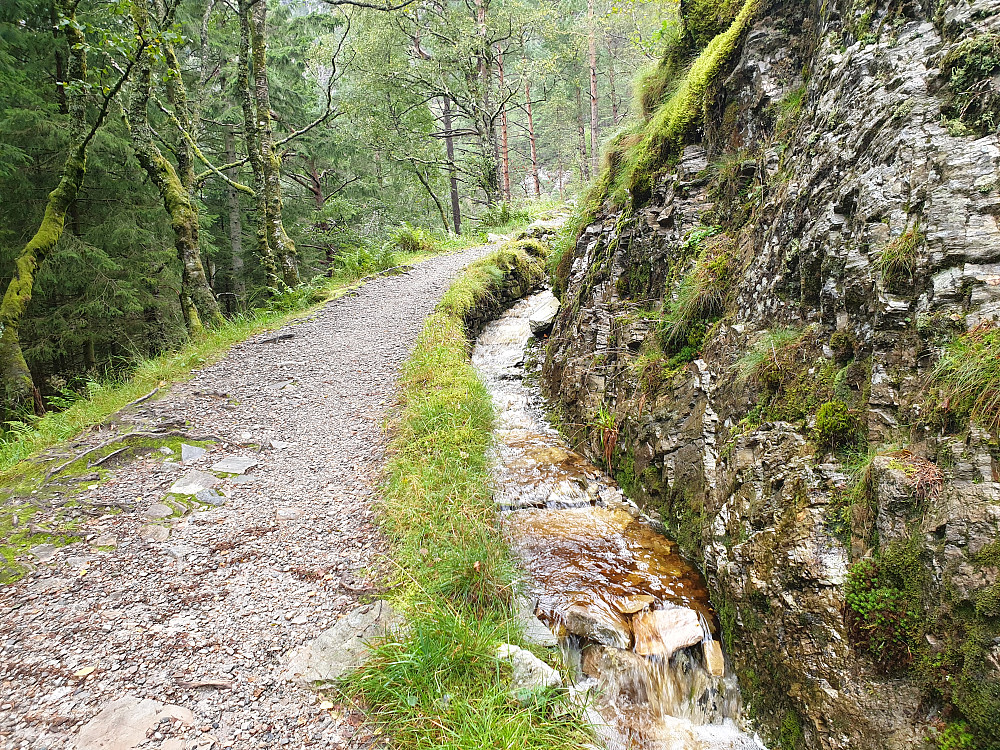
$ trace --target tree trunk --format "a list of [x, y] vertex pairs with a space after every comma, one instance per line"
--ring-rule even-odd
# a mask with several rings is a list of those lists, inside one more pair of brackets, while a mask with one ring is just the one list
[[264, 194], [257, 199], [264, 201], [265, 228], [268, 246], [272, 249], [284, 283], [288, 287], [295, 287], [299, 282], [296, 248], [284, 230], [282, 218], [282, 191], [280, 181], [281, 157], [274, 149], [266, 58], [267, 0], [259, 0], [253, 7], [250, 19], [251, 52], [253, 61], [255, 114], [263, 172]]
[[[510, 184], [510, 166], [508, 142], [508, 125], [506, 105], [501, 107], [501, 167], [503, 196], [505, 201], [510, 202], [512, 198]], [[498, 67], [500, 96], [504, 98], [504, 87], [505, 83], [502, 51], [498, 50]]]
[[[226, 185], [229, 217], [228, 225], [230, 246], [233, 304], [229, 311], [234, 312], [242, 308], [246, 294], [244, 274], [244, 263], [242, 245], [242, 220], [237, 190], [230, 185]], [[226, 162], [231, 163], [236, 161], [234, 125], [227, 125], [225, 131]], [[238, 167], [233, 167], [227, 170], [229, 179], [235, 182], [238, 176]]]
[[613, 126], [617, 127], [619, 121], [618, 104], [618, 100], [616, 96], [615, 81], [615, 75], [613, 65], [613, 58], [609, 53], [609, 68], [608, 73], [610, 98], [611, 104]]
[[419, 180], [434, 203], [441, 219], [446, 233], [450, 232], [450, 228], [443, 205], [434, 192], [429, 182], [426, 178], [420, 171], [419, 167], [413, 163], [414, 171]]
[[269, 291], [277, 293], [284, 285], [279, 273], [274, 251], [268, 240], [265, 193], [264, 169], [253, 99], [250, 88], [251, 60], [251, 44], [250, 17], [252, 0], [239, 0], [240, 43], [237, 82], [243, 115], [244, 137], [248, 160], [254, 177], [255, 198], [252, 210], [257, 252], [265, 277], [266, 286]]
[[456, 234], [461, 234], [461, 211], [456, 164], [455, 163], [454, 141], [452, 130], [451, 108], [450, 97], [446, 94], [443, 98], [443, 122], [445, 133], [446, 154], [449, 172], [450, 192], [453, 225]]
[[492, 77], [492, 67], [490, 57], [491, 49], [487, 39], [486, 13], [489, 0], [474, 0], [476, 12], [476, 24], [479, 47], [477, 51], [478, 81], [478, 116], [476, 120], [477, 133], [480, 143], [482, 167], [482, 186], [486, 195], [486, 202], [489, 207], [496, 203], [501, 191], [500, 162], [500, 151], [495, 127], [491, 93]]
[[576, 85], [575, 88], [577, 108], [576, 106], [578, 129], [578, 146], [581, 174], [584, 180], [590, 180], [590, 167], [587, 155], [585, 128], [582, 107], [582, 94], [580, 86]]
[[28, 411], [40, 415], [44, 413], [44, 407], [23, 354], [19, 337], [20, 322], [32, 296], [35, 273], [61, 237], [67, 216], [77, 196], [85, 175], [87, 147], [91, 136], [85, 136], [85, 104], [82, 91], [87, 76], [86, 41], [75, 19], [75, 6], [56, 1], [55, 16], [66, 21], [63, 28], [67, 44], [67, 83], [77, 84], [67, 95], [66, 107], [71, 119], [71, 135], [70, 146], [56, 188], [49, 194], [40, 227], [15, 259], [12, 276], [0, 305], [0, 381], [4, 398], [1, 410], [5, 416], [12, 417]]
[[596, 60], [596, 34], [594, 12], [594, 0], [588, 0], [588, 40], [590, 87], [591, 109], [591, 159], [592, 173], [596, 176], [599, 170], [599, 133]]
[[539, 169], [536, 142], [533, 120], [530, 87], [530, 79], [526, 77], [525, 84], [526, 109], [529, 141], [533, 184], [535, 197], [540, 199], [540, 190]]
[[[194, 184], [193, 161], [190, 147], [185, 139], [176, 149], [178, 169], [163, 155], [155, 144], [148, 118], [148, 106], [151, 89], [151, 59], [145, 54], [139, 64], [136, 82], [128, 109], [128, 125], [137, 159], [160, 194], [170, 218], [176, 251], [182, 267], [180, 301], [186, 325], [190, 332], [200, 332], [204, 324], [216, 325], [224, 321], [216, 299], [209, 286], [200, 254], [198, 209], [189, 192], [189, 186]], [[166, 55], [167, 63], [172, 69], [169, 98], [174, 103], [176, 116], [186, 130], [190, 125], [183, 82], [177, 79], [180, 73], [176, 58], [168, 48]], [[149, 35], [148, 8], [145, 0], [133, 0], [133, 18], [140, 36]]]

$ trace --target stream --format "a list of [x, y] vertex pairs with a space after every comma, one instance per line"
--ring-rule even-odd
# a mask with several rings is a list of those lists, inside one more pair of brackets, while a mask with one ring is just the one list
[[471, 361], [489, 389], [498, 416], [495, 429], [496, 499], [502, 514], [504, 532], [533, 581], [537, 615], [558, 637], [575, 695], [584, 695], [599, 740], [610, 749], [686, 750], [763, 749], [760, 739], [742, 730], [740, 693], [718, 639], [717, 619], [700, 572], [680, 555], [676, 543], [656, 531], [634, 503], [625, 497], [615, 481], [570, 446], [545, 417], [545, 403], [536, 384], [525, 381], [525, 351], [532, 336], [528, 317], [552, 296], [548, 291], [521, 301], [479, 335]]

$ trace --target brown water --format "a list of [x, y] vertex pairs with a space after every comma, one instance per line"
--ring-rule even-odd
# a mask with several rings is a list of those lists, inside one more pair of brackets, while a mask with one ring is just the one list
[[531, 336], [527, 318], [548, 292], [522, 301], [484, 331], [473, 352], [473, 362], [490, 391], [498, 414], [495, 438], [497, 501], [503, 515], [504, 529], [535, 585], [536, 613], [559, 637], [568, 667], [576, 682], [572, 690], [586, 705], [599, 740], [608, 748], [647, 748], [654, 750], [763, 749], [759, 739], [741, 731], [740, 699], [735, 677], [727, 669], [717, 637], [716, 619], [702, 575], [679, 554], [676, 543], [656, 531], [636, 505], [626, 498], [613, 480], [582, 455], [574, 451], [544, 417], [544, 403], [536, 388], [523, 382], [525, 349]]

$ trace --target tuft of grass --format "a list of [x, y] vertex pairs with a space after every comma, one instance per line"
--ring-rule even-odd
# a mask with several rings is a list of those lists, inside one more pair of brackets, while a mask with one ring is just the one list
[[994, 435], [1000, 434], [1000, 330], [989, 323], [984, 323], [964, 335], [958, 337], [947, 345], [933, 372], [933, 376], [942, 388], [945, 408], [963, 417], [971, 418]]
[[736, 367], [739, 383], [753, 383], [772, 390], [777, 390], [788, 371], [798, 365], [796, 356], [808, 333], [808, 329], [787, 327], [773, 329], [763, 335], [737, 360]]
[[367, 664], [346, 677], [340, 688], [350, 697], [365, 702], [372, 717], [392, 733], [395, 747], [472, 749], [489, 748], [576, 748], [588, 740], [562, 694], [546, 691], [525, 706], [508, 693], [509, 667], [497, 660], [496, 649], [501, 642], [522, 643], [513, 602], [521, 571], [498, 529], [489, 460], [494, 415], [490, 395], [468, 361], [467, 326], [488, 311], [497, 310], [543, 277], [543, 263], [521, 248], [508, 245], [473, 265], [453, 284], [427, 322], [401, 377], [403, 410], [390, 451], [379, 522], [391, 542], [398, 571], [395, 599], [407, 614], [407, 628], [375, 645]]
[[914, 227], [906, 230], [898, 237], [889, 242], [878, 255], [877, 270], [887, 289], [892, 293], [903, 293], [912, 285], [917, 263], [917, 249], [923, 238], [919, 230]]
[[417, 227], [405, 222], [393, 233], [393, 241], [396, 247], [405, 253], [418, 254], [432, 254], [439, 251], [437, 241], [431, 233], [421, 227]]
[[732, 243], [725, 235], [714, 240], [708, 240], [718, 231], [718, 227], [703, 227], [693, 231], [686, 241], [684, 248], [695, 249], [704, 245], [692, 270], [684, 276], [664, 316], [662, 342], [668, 351], [676, 354], [684, 347], [685, 341], [691, 347], [693, 355], [701, 345], [707, 325], [722, 316], [730, 286], [733, 267]]

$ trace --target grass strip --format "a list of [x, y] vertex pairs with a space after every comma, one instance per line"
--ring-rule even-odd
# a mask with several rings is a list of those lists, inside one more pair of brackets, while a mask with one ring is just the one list
[[544, 277], [543, 259], [510, 244], [471, 266], [451, 287], [429, 319], [404, 370], [401, 384], [403, 410], [390, 452], [380, 522], [391, 541], [399, 571], [395, 601], [407, 614], [408, 627], [375, 647], [367, 664], [347, 677], [342, 686], [346, 694], [367, 704], [371, 716], [391, 733], [396, 748], [496, 748], [579, 748], [589, 737], [560, 691], [546, 691], [523, 703], [508, 693], [509, 668], [496, 658], [496, 647], [505, 642], [524, 645], [514, 605], [519, 569], [500, 532], [493, 500], [489, 457], [494, 415], [489, 393], [470, 365], [466, 327], [526, 292]]

